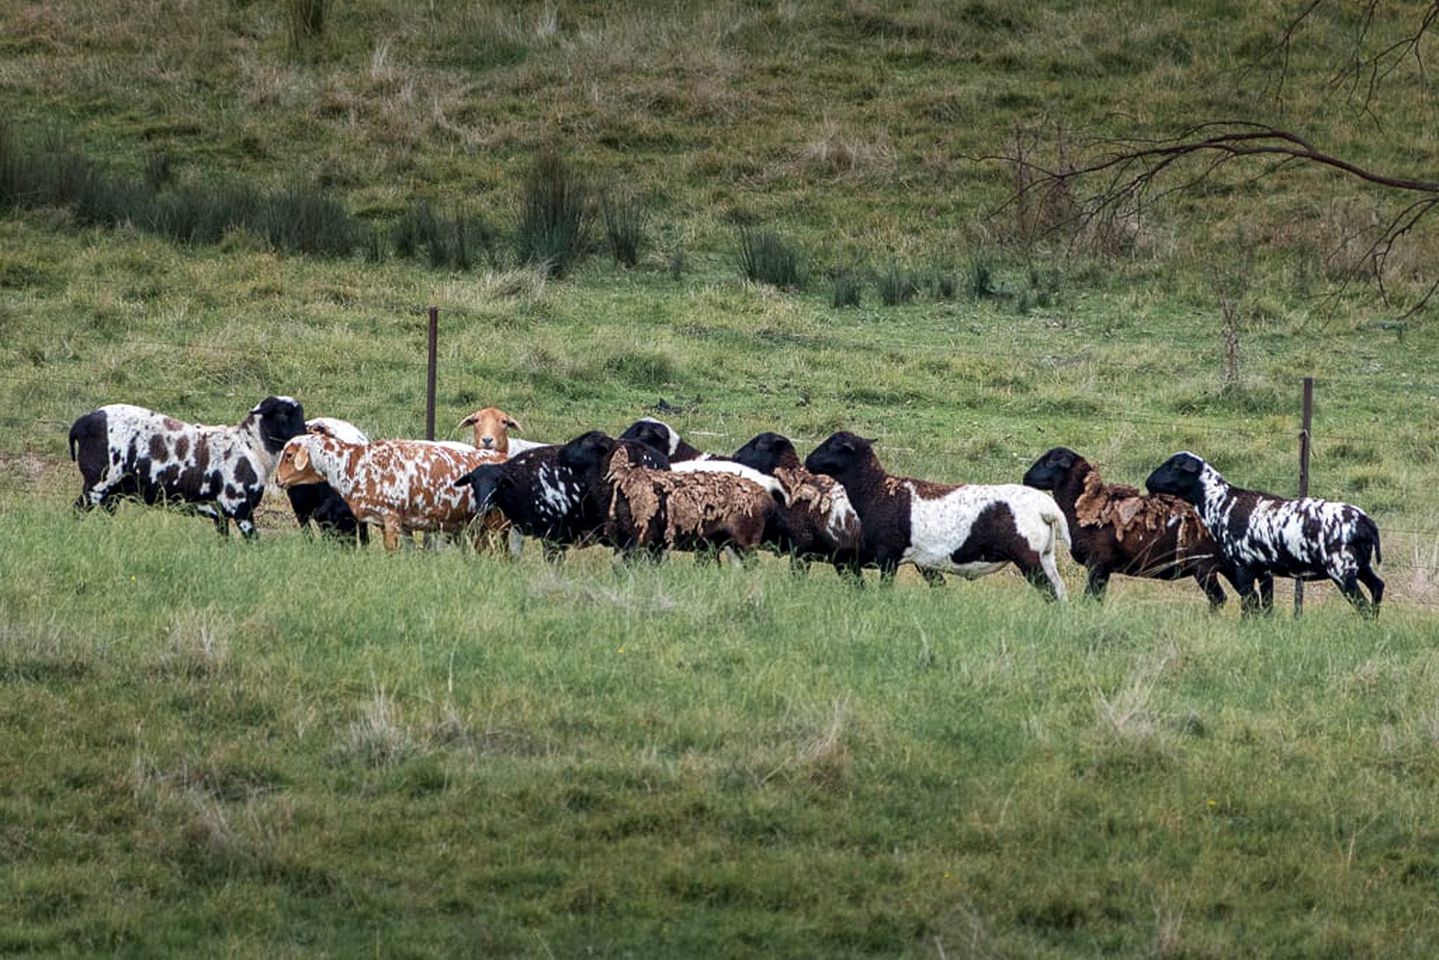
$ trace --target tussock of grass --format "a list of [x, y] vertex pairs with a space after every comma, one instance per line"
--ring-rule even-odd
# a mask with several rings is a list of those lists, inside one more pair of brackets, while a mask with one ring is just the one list
[[539, 153], [526, 179], [520, 203], [520, 214], [515, 233], [516, 252], [519, 263], [542, 267], [556, 277], [564, 277], [588, 250], [590, 221], [592, 214], [589, 187], [555, 149], [547, 148]]
[[796, 248], [771, 229], [741, 224], [738, 231], [738, 263], [741, 276], [753, 283], [763, 283], [777, 288], [796, 290], [803, 286], [805, 278], [805, 267], [802, 256]]

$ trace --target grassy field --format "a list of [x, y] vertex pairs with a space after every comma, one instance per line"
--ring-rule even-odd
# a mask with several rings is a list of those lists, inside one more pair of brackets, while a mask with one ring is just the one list
[[[1205, 191], [1150, 210], [1120, 249], [1033, 242], [1013, 213], [985, 218], [1014, 180], [1005, 167], [968, 161], [1040, 130], [1039, 150], [1077, 149], [1082, 138], [1239, 114], [1285, 122], [1358, 161], [1405, 174], [1434, 166], [1434, 103], [1420, 76], [1400, 68], [1366, 116], [1330, 81], [1358, 24], [1349, 8], [1326, 5], [1299, 36], [1282, 100], [1265, 94], [1263, 56], [1292, 12], [1286, 4], [711, 4], [333, 3], [321, 36], [292, 42], [282, 2], [0, 3], [0, 92], [14, 130], [58, 136], [116, 175], [139, 177], [163, 154], [181, 184], [321, 184], [365, 222], [385, 231], [417, 198], [487, 219], [504, 241], [499, 265], [440, 271], [413, 260], [285, 256], [243, 229], [212, 245], [181, 246], [138, 225], [96, 228], [60, 206], [0, 214], [0, 904], [0, 954], [1040, 957], [1429, 956], [1439, 952], [1439, 659], [1438, 377], [1433, 313], [1402, 314], [1432, 279], [1439, 244], [1421, 229], [1391, 260], [1390, 301], [1349, 274], [1385, 198], [1298, 168], [1252, 183], [1234, 172]], [[1068, 444], [1131, 484], [1179, 448], [1201, 452], [1236, 482], [1294, 493], [1301, 377], [1316, 376], [1314, 493], [1358, 503], [1380, 523], [1389, 593], [1379, 622], [1360, 621], [1328, 586], [1313, 586], [1304, 620], [1210, 615], [1193, 585], [1115, 581], [1106, 604], [1047, 605], [1012, 573], [931, 590], [914, 577], [854, 590], [823, 569], [795, 579], [780, 560], [716, 569], [687, 559], [617, 570], [602, 550], [510, 563], [461, 551], [351, 552], [298, 535], [277, 490], [266, 500], [259, 543], [220, 541], [206, 521], [137, 507], [77, 520], [64, 431], [98, 403], [131, 401], [201, 422], [232, 422], [272, 391], [386, 437], [422, 431], [425, 305], [441, 307], [439, 425], [496, 403], [548, 441], [657, 412], [703, 448], [723, 453], [772, 428], [808, 449], [836, 428], [873, 435], [892, 469], [949, 481], [1013, 482], [1048, 446]], [[597, 185], [638, 193], [648, 210], [648, 243], [633, 270], [596, 251], [563, 280], [515, 262], [508, 245], [526, 172], [548, 142]], [[739, 279], [735, 223], [770, 226], [803, 250], [810, 282], [789, 292]], [[1224, 384], [1220, 293], [1243, 285], [1238, 384]], [[904, 306], [883, 306], [874, 277], [892, 269], [920, 272], [930, 284]], [[863, 277], [861, 306], [832, 308], [829, 271]], [[1417, 4], [1382, 10], [1371, 42], [1394, 40]]]

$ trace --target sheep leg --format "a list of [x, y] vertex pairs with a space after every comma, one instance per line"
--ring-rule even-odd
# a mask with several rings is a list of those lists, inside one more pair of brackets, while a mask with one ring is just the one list
[[382, 521], [383, 529], [383, 540], [385, 551], [394, 552], [399, 548], [402, 530], [397, 518], [390, 516], [385, 516]]
[[1357, 577], [1370, 592], [1371, 596], [1366, 612], [1370, 617], [1377, 618], [1385, 587], [1385, 582], [1366, 564], [1359, 569]]
[[1103, 566], [1096, 566], [1089, 569], [1084, 593], [1084, 597], [1100, 602], [1104, 600], [1111, 573], [1109, 569]]
[[1211, 610], [1216, 611], [1223, 607], [1227, 599], [1226, 595], [1219, 582], [1218, 570], [1210, 569], [1195, 574], [1195, 579], [1207, 596]]
[[562, 560], [565, 552], [565, 545], [546, 539], [541, 541], [542, 556], [545, 562], [551, 564], [557, 564]]
[[1271, 615], [1273, 611], [1273, 601], [1274, 579], [1272, 574], [1267, 572], [1258, 578], [1258, 584], [1263, 612]]
[[519, 561], [522, 556], [524, 544], [524, 536], [516, 526], [510, 526], [508, 533], [508, 541], [507, 546], [508, 554], [512, 560]]
[[1253, 614], [1259, 609], [1260, 599], [1255, 582], [1255, 575], [1245, 567], [1236, 567], [1232, 573], [1231, 579], [1236, 590], [1241, 598], [1241, 611], [1243, 616], [1247, 617]]
[[897, 573], [898, 565], [898, 561], [893, 559], [879, 559], [877, 563], [880, 573], [880, 579], [882, 584], [887, 585], [893, 585]]
[[939, 571], [928, 568], [918, 568], [921, 575], [930, 587], [941, 587], [945, 585], [945, 580], [943, 574]]
[[809, 558], [804, 556], [797, 552], [792, 552], [789, 556], [789, 566], [791, 575], [797, 578], [802, 578], [807, 576], [809, 570], [810, 562]]
[[853, 583], [856, 588], [863, 588], [864, 582], [862, 569], [857, 559], [837, 560], [832, 563], [841, 580]]

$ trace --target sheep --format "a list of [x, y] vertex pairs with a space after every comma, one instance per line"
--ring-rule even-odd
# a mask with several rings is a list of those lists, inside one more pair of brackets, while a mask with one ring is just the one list
[[[546, 559], [556, 560], [567, 546], [584, 544], [598, 534], [606, 519], [606, 509], [588, 496], [590, 479], [569, 459], [561, 459], [564, 451], [605, 434], [593, 430], [562, 446], [548, 446], [519, 454], [503, 463], [483, 464], [455, 481], [456, 487], [468, 487], [475, 511], [498, 510], [520, 533], [541, 539]], [[665, 455], [635, 441], [621, 441], [633, 461], [661, 471], [670, 466]]]
[[805, 459], [805, 469], [833, 477], [843, 485], [860, 519], [864, 559], [877, 563], [884, 578], [891, 580], [900, 563], [911, 562], [922, 572], [953, 572], [972, 579], [995, 572], [1012, 561], [1033, 585], [1059, 601], [1068, 597], [1053, 556], [1057, 543], [1070, 544], [1065, 516], [1050, 497], [1023, 485], [948, 485], [886, 474], [873, 450], [873, 441], [843, 430], [832, 435]]
[[[469, 498], [455, 489], [453, 480], [483, 463], [499, 461], [499, 455], [488, 451], [466, 451], [430, 441], [392, 440], [363, 444], [349, 443], [332, 436], [306, 434], [291, 441], [283, 448], [275, 477], [281, 488], [323, 481], [338, 489], [358, 520], [382, 525], [385, 550], [397, 550], [401, 534], [436, 531], [454, 534], [466, 529], [475, 515]], [[499, 519], [481, 526], [500, 526]]]
[[[1272, 610], [1274, 576], [1289, 577], [1305, 580], [1332, 580], [1360, 614], [1377, 617], [1385, 585], [1373, 570], [1373, 563], [1382, 563], [1379, 529], [1372, 519], [1356, 506], [1309, 497], [1291, 499], [1231, 485], [1207, 462], [1187, 450], [1172, 455], [1146, 479], [1146, 487], [1153, 493], [1172, 494], [1193, 505], [1221, 548], [1246, 615], [1261, 607], [1267, 612]], [[1366, 599], [1358, 584], [1368, 587], [1371, 597]]]
[[565, 447], [560, 460], [575, 468], [586, 482], [592, 502], [605, 507], [606, 519], [600, 537], [627, 557], [640, 550], [654, 555], [664, 550], [707, 550], [729, 547], [746, 555], [759, 545], [775, 508], [775, 500], [763, 486], [730, 472], [675, 472], [648, 468], [632, 461], [627, 445], [601, 434], [589, 434]]
[[[313, 521], [321, 532], [354, 542], [357, 537], [360, 545], [368, 544], [368, 526], [358, 521], [338, 491], [325, 483], [296, 484], [285, 491], [300, 527], [305, 528]], [[351, 443], [369, 443], [368, 437], [350, 422], [338, 418], [318, 417], [306, 421], [306, 432], [337, 437]]]
[[754, 437], [734, 454], [733, 461], [774, 477], [784, 490], [786, 501], [776, 513], [774, 528], [766, 532], [765, 542], [790, 555], [794, 570], [803, 571], [810, 560], [817, 559], [832, 563], [838, 573], [858, 576], [862, 545], [861, 524], [843, 486], [831, 477], [810, 472], [802, 465], [792, 442], [778, 433], [766, 432]]
[[508, 458], [512, 442], [507, 431], [523, 432], [519, 422], [503, 411], [495, 407], [487, 407], [470, 414], [460, 421], [459, 427], [473, 427], [474, 445], [477, 449], [492, 450]]
[[674, 429], [662, 421], [646, 416], [634, 422], [620, 435], [619, 440], [634, 440], [645, 444], [665, 454], [671, 464], [688, 461], [698, 461], [716, 459], [711, 455], [700, 451], [683, 440]]
[[112, 512], [121, 497], [135, 497], [148, 504], [167, 502], [192, 504], [195, 512], [212, 520], [220, 534], [226, 535], [231, 519], [246, 539], [258, 535], [252, 519], [277, 454], [289, 439], [305, 431], [302, 404], [288, 396], [269, 396], [256, 405], [237, 426], [212, 426], [192, 424], [130, 404], [105, 405], [76, 419], [69, 432], [69, 452], [83, 476], [83, 491], [75, 503], [77, 510], [87, 511], [99, 505]]
[[1194, 577], [1215, 610], [1227, 602], [1218, 575], [1229, 575], [1220, 549], [1192, 506], [1177, 497], [1163, 494], [1145, 495], [1135, 487], [1103, 483], [1097, 470], [1080, 455], [1065, 447], [1055, 447], [1039, 457], [1022, 478], [1023, 485], [1051, 492], [1068, 521], [1073, 559], [1088, 569], [1085, 596], [1102, 600], [1112, 574], [1168, 580]]

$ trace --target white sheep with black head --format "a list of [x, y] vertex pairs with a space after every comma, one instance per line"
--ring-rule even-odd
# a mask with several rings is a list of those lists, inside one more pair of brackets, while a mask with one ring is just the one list
[[[1356, 506], [1309, 497], [1291, 499], [1231, 485], [1209, 463], [1185, 450], [1172, 456], [1148, 477], [1145, 485], [1151, 493], [1172, 494], [1195, 506], [1202, 520], [1223, 551], [1246, 614], [1260, 607], [1271, 610], [1274, 576], [1308, 580], [1331, 580], [1362, 614], [1377, 616], [1385, 585], [1373, 570], [1373, 563], [1382, 562], [1379, 531], [1373, 520]], [[1371, 596], [1366, 599], [1358, 584], [1368, 587]]]

